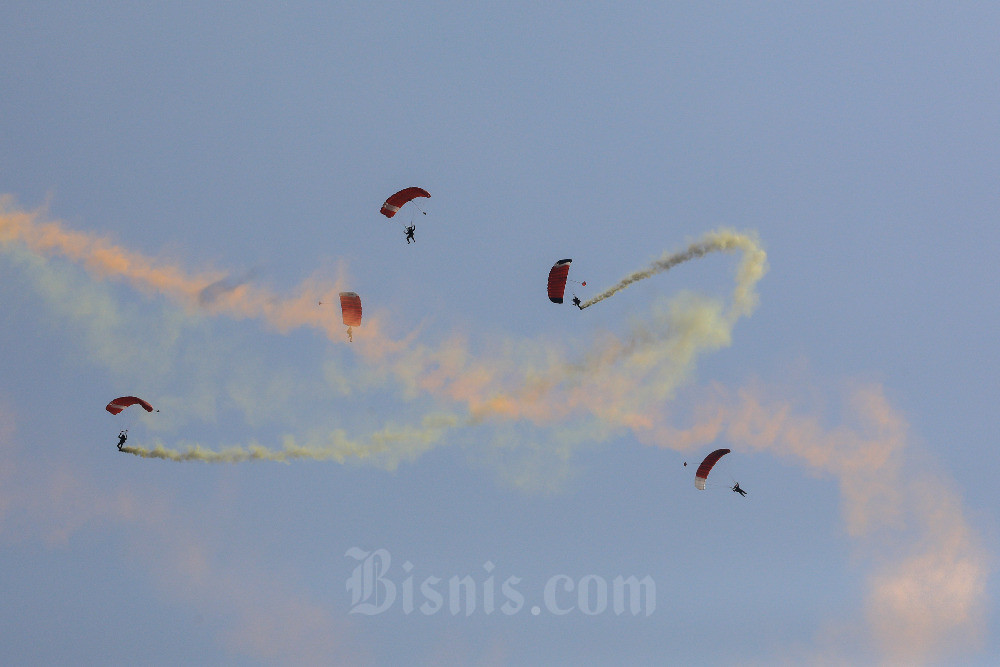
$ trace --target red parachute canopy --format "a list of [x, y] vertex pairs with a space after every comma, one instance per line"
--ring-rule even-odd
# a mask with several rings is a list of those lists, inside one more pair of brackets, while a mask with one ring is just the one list
[[705, 490], [707, 478], [714, 465], [724, 456], [730, 452], [730, 449], [717, 449], [705, 457], [697, 470], [695, 478], [695, 487], [701, 490]]
[[388, 218], [393, 217], [398, 210], [405, 204], [418, 197], [428, 197], [432, 196], [424, 189], [417, 187], [408, 187], [390, 196], [384, 203], [381, 208], [380, 212]]
[[550, 270], [548, 277], [548, 282], [547, 287], [549, 299], [554, 303], [560, 304], [563, 303], [563, 297], [568, 276], [570, 265], [573, 259], [563, 259], [556, 262]]
[[132, 396], [127, 396], [114, 399], [105, 407], [107, 411], [114, 415], [118, 414], [130, 406], [138, 404], [146, 411], [150, 412], [154, 411], [153, 406], [146, 401], [140, 398]]
[[359, 295], [353, 292], [340, 292], [340, 299], [342, 310], [342, 316], [344, 325], [351, 327], [356, 326], [360, 326], [362, 318], [362, 305]]

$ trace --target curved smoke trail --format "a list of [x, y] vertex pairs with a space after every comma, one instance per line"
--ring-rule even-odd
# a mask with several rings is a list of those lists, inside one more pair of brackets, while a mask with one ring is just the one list
[[[988, 585], [994, 559], [949, 482], [910, 464], [907, 426], [878, 388], [856, 392], [835, 424], [825, 424], [812, 407], [801, 407], [786, 389], [774, 396], [753, 387], [731, 391], [715, 385], [716, 399], [699, 399], [691, 426], [679, 430], [665, 410], [680, 383], [689, 378], [700, 355], [729, 344], [735, 321], [753, 312], [758, 300], [754, 286], [767, 270], [766, 256], [753, 234], [713, 231], [679, 252], [668, 254], [582, 305], [587, 308], [632, 284], [712, 252], [743, 251], [729, 303], [687, 294], [622, 336], [599, 336], [579, 361], [570, 360], [561, 343], [520, 341], [514, 354], [506, 347], [491, 355], [473, 349], [457, 336], [437, 345], [420, 343], [414, 336], [394, 340], [379, 326], [366, 327], [366, 338], [354, 348], [369, 373], [387, 379], [404, 398], [425, 397], [459, 416], [427, 416], [417, 425], [384, 428], [352, 440], [341, 429], [327, 435], [318, 427], [300, 441], [288, 436], [273, 450], [254, 444], [211, 451], [192, 444], [182, 449], [129, 447], [124, 450], [136, 456], [183, 461], [225, 462], [304, 459], [366, 462], [391, 468], [449, 442], [448, 429], [481, 425], [495, 459], [516, 485], [528, 487], [535, 480], [505, 453], [522, 444], [564, 462], [578, 442], [603, 440], [625, 430], [643, 442], [685, 452], [724, 440], [751, 451], [766, 452], [838, 481], [847, 535], [873, 559], [860, 626], [835, 632], [831, 655], [842, 656], [839, 642], [872, 642], [887, 661], [896, 663], [951, 662], [984, 636], [990, 596]], [[257, 318], [282, 334], [306, 326], [340, 341], [342, 327], [328, 311], [315, 308], [316, 299], [333, 298], [341, 285], [309, 279], [287, 297], [214, 271], [193, 273], [111, 243], [106, 239], [37, 220], [38, 214], [12, 209], [10, 199], [0, 196], [0, 252], [22, 243], [36, 258], [63, 257], [81, 266], [98, 281], [122, 280], [146, 293], [162, 294], [183, 308], [236, 319]], [[103, 317], [106, 310], [66, 298], [60, 302], [80, 320]], [[522, 424], [540, 429], [537, 446], [514, 429]], [[50, 289], [61, 282], [41, 273], [37, 283]], [[346, 383], [348, 376], [339, 372], [331, 382]], [[821, 661], [844, 662], [820, 654]]]
[[[646, 268], [635, 272], [623, 278], [620, 282], [581, 304], [582, 310], [610, 297], [634, 283], [667, 271], [680, 264], [713, 252], [730, 252], [742, 249], [757, 265], [761, 276], [766, 269], [766, 255], [755, 238], [747, 234], [743, 234], [728, 230], [719, 230], [708, 233], [700, 240], [693, 243], [683, 251], [665, 255]], [[737, 294], [737, 300], [742, 295]]]

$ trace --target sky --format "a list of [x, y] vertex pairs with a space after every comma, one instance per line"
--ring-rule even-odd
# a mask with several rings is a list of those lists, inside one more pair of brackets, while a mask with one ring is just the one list
[[[11, 664], [767, 664], [991, 664], [998, 650], [996, 431], [1000, 183], [1000, 9], [986, 3], [65, 3], [7, 2], [0, 9], [0, 662]], [[547, 271], [559, 259], [573, 258], [563, 305], [546, 299]], [[415, 185], [431, 193], [387, 220], [378, 209], [391, 193]], [[360, 294], [364, 318], [348, 340], [337, 297], [342, 290]], [[714, 449], [728, 448], [703, 492], [693, 485], [696, 465]], [[158, 409], [106, 412], [110, 399], [139, 395]]]

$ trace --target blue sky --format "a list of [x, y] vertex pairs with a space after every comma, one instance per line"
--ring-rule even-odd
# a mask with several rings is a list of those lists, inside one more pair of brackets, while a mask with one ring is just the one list
[[[728, 3], [713, 5], [444, 3], [355, 5], [8, 3], [0, 10], [0, 480], [0, 658], [9, 663], [463, 664], [760, 663], [819, 661], [988, 664], [997, 651], [995, 352], [1000, 150], [1000, 10], [971, 3]], [[573, 257], [570, 288], [584, 299], [716, 232], [744, 240], [641, 281], [583, 311], [545, 299], [545, 277], [554, 260]], [[136, 449], [199, 453], [300, 452], [292, 462], [180, 462], [120, 454], [113, 445], [124, 425]], [[411, 246], [397, 223], [377, 214], [386, 196], [411, 184], [428, 189]], [[733, 449], [718, 472], [750, 494], [695, 490], [692, 465], [718, 446]], [[614, 613], [615, 578], [655, 582], [652, 613]], [[362, 295], [366, 317], [349, 344], [332, 301], [342, 289]], [[108, 415], [105, 403], [128, 393], [146, 397], [160, 413]], [[387, 565], [371, 596], [354, 600], [348, 582]], [[505, 581], [524, 599], [514, 613], [502, 612]], [[448, 584], [474, 583], [475, 606], [462, 587], [452, 614]], [[357, 605], [384, 603], [389, 581], [398, 599], [378, 614]], [[421, 611], [426, 581], [445, 602]], [[197, 295], [220, 279], [231, 288], [209, 301]], [[415, 611], [403, 610], [406, 581], [414, 586]]]

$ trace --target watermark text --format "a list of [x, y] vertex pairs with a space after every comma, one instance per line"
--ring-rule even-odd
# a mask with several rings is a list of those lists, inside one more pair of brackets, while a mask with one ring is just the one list
[[390, 553], [385, 548], [368, 551], [355, 547], [346, 552], [345, 557], [353, 559], [356, 564], [346, 582], [346, 588], [351, 597], [350, 614], [378, 615], [395, 609], [405, 614], [468, 616], [478, 613], [513, 616], [527, 609], [533, 615], [548, 614], [559, 616], [576, 613], [592, 616], [606, 614], [647, 617], [656, 610], [656, 585], [651, 576], [606, 576], [590, 574], [575, 578], [565, 574], [549, 576], [543, 585], [533, 587], [520, 576], [499, 574], [493, 561], [486, 561], [475, 574], [458, 574], [446, 577], [421, 572], [408, 560], [394, 570]]

